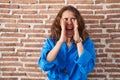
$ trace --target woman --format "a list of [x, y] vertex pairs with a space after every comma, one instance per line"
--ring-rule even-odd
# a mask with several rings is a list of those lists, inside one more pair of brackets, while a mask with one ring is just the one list
[[52, 25], [51, 30], [51, 36], [48, 38], [46, 40], [45, 44], [44, 44], [42, 49], [40, 58], [38, 62], [39, 68], [40, 66], [42, 70], [47, 71], [47, 75], [49, 80], [87, 80], [87, 74], [91, 71], [92, 71], [95, 65], [95, 62], [96, 58], [95, 53], [94, 44], [90, 37], [89, 38], [87, 31], [86, 33], [84, 21], [78, 10], [72, 6], [66, 6], [62, 8], [57, 15]]

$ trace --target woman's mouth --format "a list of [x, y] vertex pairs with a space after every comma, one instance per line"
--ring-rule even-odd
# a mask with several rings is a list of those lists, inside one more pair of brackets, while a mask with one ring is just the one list
[[73, 25], [67, 25], [66, 28], [66, 30], [73, 30]]
[[74, 29], [73, 25], [67, 25], [66, 28], [66, 33], [67, 37], [72, 37], [74, 34], [74, 30], [72, 29]]

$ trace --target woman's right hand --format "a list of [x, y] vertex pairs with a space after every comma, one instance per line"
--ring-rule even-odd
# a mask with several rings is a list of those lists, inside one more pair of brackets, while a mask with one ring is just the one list
[[59, 42], [64, 43], [62, 42], [66, 42], [66, 24], [63, 18], [62, 20], [61, 18], [60, 23], [61, 27], [62, 31], [61, 29], [61, 33], [60, 37]]

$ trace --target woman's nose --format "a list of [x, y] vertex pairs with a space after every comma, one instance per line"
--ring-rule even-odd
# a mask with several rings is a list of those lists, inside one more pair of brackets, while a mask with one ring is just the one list
[[70, 19], [66, 22], [69, 24], [72, 24], [72, 19]]

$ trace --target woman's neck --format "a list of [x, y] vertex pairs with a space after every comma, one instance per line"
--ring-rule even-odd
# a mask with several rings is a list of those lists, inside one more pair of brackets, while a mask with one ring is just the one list
[[69, 48], [72, 42], [71, 43], [71, 38], [67, 38], [66, 43], [68, 48]]

